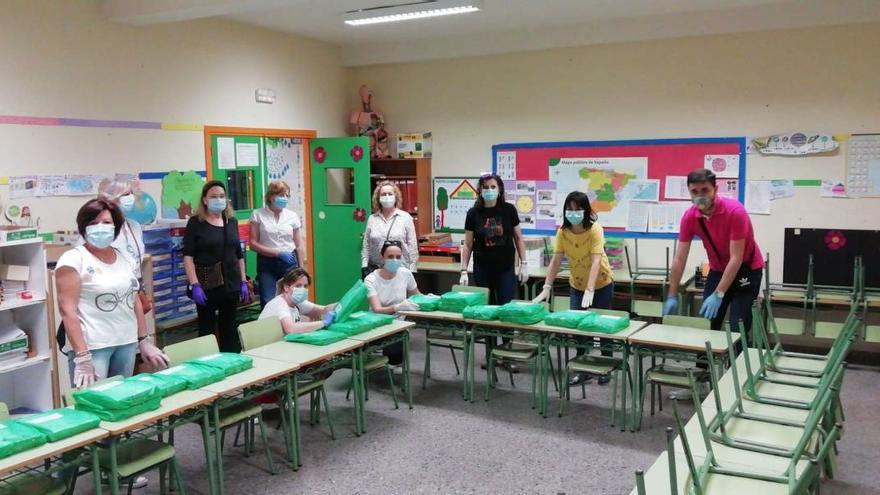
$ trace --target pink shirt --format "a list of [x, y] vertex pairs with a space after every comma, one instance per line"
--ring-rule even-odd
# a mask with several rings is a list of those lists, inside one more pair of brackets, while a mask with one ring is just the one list
[[683, 215], [680, 226], [679, 241], [684, 242], [690, 242], [696, 234], [703, 240], [703, 245], [708, 254], [711, 271], [723, 271], [730, 259], [730, 241], [746, 239], [743, 255], [743, 263], [749, 263], [753, 270], [764, 267], [763, 257], [755, 241], [753, 228], [749, 217], [743, 205], [737, 201], [732, 199], [716, 196], [715, 201], [715, 209], [710, 218], [704, 218], [704, 222], [720, 257], [718, 257], [705, 236], [698, 219], [703, 215], [695, 205], [690, 207]]

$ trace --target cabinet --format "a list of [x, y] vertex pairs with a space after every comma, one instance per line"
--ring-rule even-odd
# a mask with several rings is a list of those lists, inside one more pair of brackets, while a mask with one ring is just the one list
[[431, 160], [427, 158], [407, 158], [405, 159], [393, 159], [371, 160], [371, 194], [379, 180], [387, 180], [397, 183], [403, 195], [403, 209], [412, 214], [418, 236], [432, 232], [432, 219]]
[[24, 289], [33, 296], [27, 300], [9, 289], [18, 289], [12, 284], [7, 284], [4, 301], [0, 305], [0, 329], [7, 337], [12, 329], [21, 329], [27, 336], [27, 353], [13, 352], [0, 362], [0, 402], [5, 402], [13, 414], [47, 410], [58, 406], [57, 393], [57, 365], [54, 350], [54, 336], [48, 322], [47, 289], [48, 280], [43, 240], [38, 238], [0, 243], [0, 264], [28, 266], [29, 278], [24, 284]]

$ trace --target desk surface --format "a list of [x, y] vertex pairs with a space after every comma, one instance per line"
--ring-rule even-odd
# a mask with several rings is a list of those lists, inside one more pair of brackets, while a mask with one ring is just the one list
[[544, 333], [563, 334], [575, 336], [606, 338], [612, 340], [626, 340], [645, 326], [648, 322], [631, 320], [628, 328], [620, 332], [613, 334], [608, 334], [600, 332], [592, 332], [547, 325], [542, 322], [530, 325], [522, 325], [514, 323], [498, 321], [493, 321], [471, 320], [464, 321], [472, 325], [478, 325], [486, 327], [499, 327]]
[[[697, 329], [693, 328], [659, 324], [652, 324], [639, 331], [630, 338], [630, 342], [637, 345], [693, 351], [705, 351], [705, 341], [710, 342], [713, 353], [722, 354], [728, 352], [728, 347], [725, 332]], [[740, 338], [739, 334], [733, 334], [732, 339], [735, 344]]]
[[415, 322], [400, 320], [396, 320], [390, 324], [379, 327], [370, 331], [348, 337], [352, 340], [363, 342], [370, 342], [381, 339], [394, 334], [406, 331], [415, 326]]
[[221, 395], [227, 395], [253, 385], [265, 382], [293, 372], [299, 368], [299, 364], [287, 363], [282, 361], [257, 357], [252, 357], [253, 361], [253, 367], [244, 371], [228, 377], [221, 381], [201, 388], [201, 390], [215, 393]]
[[328, 359], [336, 355], [351, 351], [363, 346], [363, 342], [345, 339], [338, 342], [324, 346], [316, 346], [305, 344], [282, 341], [252, 349], [243, 353], [250, 356], [276, 360], [304, 367], [323, 360]]
[[218, 394], [202, 390], [186, 390], [162, 399], [161, 405], [158, 409], [139, 414], [121, 421], [114, 422], [104, 421], [100, 423], [99, 428], [107, 430], [111, 436], [116, 436], [177, 414], [184, 411], [216, 400]]
[[0, 460], [0, 475], [9, 473], [17, 469], [41, 463], [47, 459], [90, 444], [108, 437], [110, 435], [107, 430], [100, 428], [96, 428], [56, 442], [49, 442], [39, 447], [16, 454]]

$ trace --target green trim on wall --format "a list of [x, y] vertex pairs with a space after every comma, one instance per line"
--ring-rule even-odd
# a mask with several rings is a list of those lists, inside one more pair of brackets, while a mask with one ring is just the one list
[[805, 187], [809, 187], [813, 186], [818, 187], [822, 185], [822, 180], [818, 179], [796, 179], [792, 181], [794, 186]]

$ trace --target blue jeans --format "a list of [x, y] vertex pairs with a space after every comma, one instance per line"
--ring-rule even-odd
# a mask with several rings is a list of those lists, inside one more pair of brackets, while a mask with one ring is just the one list
[[[98, 380], [105, 379], [109, 377], [118, 376], [128, 377], [132, 376], [134, 370], [135, 360], [138, 348], [137, 343], [132, 343], [124, 345], [108, 347], [99, 349], [90, 350], [96, 374]], [[74, 365], [73, 360], [75, 356], [74, 351], [68, 352], [69, 375], [71, 387], [74, 387]]]
[[281, 279], [286, 272], [298, 266], [298, 261], [296, 252], [294, 250], [293, 255], [295, 259], [293, 264], [287, 265], [279, 258], [258, 255], [257, 262], [257, 280], [259, 287], [261, 306], [265, 306], [276, 294], [276, 285], [278, 280]]
[[[606, 286], [594, 291], [594, 295], [592, 304], [589, 308], [604, 309], [612, 309], [614, 286], [613, 282]], [[584, 294], [584, 291], [570, 287], [570, 310], [580, 310]], [[587, 351], [583, 348], [578, 348], [576, 352], [576, 356], [583, 355]], [[611, 351], [603, 350], [602, 353], [603, 356], [612, 356]], [[605, 339], [599, 339], [600, 347], [605, 341]]]
[[[731, 330], [735, 332], [739, 329], [739, 322], [742, 321], [745, 333], [741, 337], [741, 345], [736, 345], [738, 350], [743, 345], [748, 344], [752, 326], [752, 306], [760, 291], [763, 272], [760, 268], [749, 272], [749, 286], [744, 289], [729, 288], [724, 297], [715, 319], [711, 320], [711, 330], [721, 330], [728, 308], [730, 309], [729, 321]], [[724, 273], [717, 271], [710, 271], [704, 286], [703, 301], [714, 292]], [[733, 285], [736, 286], [736, 280]]]

